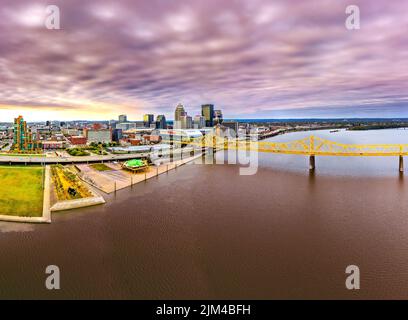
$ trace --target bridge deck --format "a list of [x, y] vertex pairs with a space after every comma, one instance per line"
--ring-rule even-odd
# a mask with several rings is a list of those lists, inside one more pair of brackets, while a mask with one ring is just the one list
[[206, 147], [228, 150], [241, 150], [283, 154], [311, 155], [322, 156], [403, 156], [408, 155], [408, 144], [344, 144], [312, 136], [299, 140], [287, 142], [277, 142], [249, 141], [213, 136], [205, 136], [205, 137], [188, 141], [166, 141], [170, 142], [190, 145], [201, 148]]

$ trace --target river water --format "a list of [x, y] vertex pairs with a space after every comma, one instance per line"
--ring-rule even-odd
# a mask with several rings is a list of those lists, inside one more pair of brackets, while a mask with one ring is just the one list
[[[315, 174], [308, 174], [308, 157], [261, 154], [256, 175], [239, 175], [239, 165], [186, 165], [158, 177], [106, 197], [106, 205], [54, 214], [52, 225], [36, 225], [0, 223], [0, 298], [73, 298], [184, 299], [207, 298], [215, 299], [340, 298], [408, 298], [408, 190], [406, 178], [398, 173], [398, 157], [363, 158], [317, 157]], [[344, 131], [333, 133], [326, 131], [300, 132], [274, 137], [269, 141], [291, 141], [312, 134], [335, 141], [347, 143], [408, 143], [408, 130], [379, 130], [359, 132]], [[50, 291], [45, 288], [45, 269], [49, 265], [58, 265], [61, 272], [61, 291]], [[348, 265], [358, 265], [361, 273], [361, 290], [350, 291], [345, 288], [345, 270]]]

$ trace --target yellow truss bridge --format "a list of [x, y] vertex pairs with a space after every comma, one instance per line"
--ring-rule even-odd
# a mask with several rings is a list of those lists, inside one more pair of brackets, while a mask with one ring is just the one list
[[217, 150], [233, 150], [252, 151], [283, 154], [305, 155], [310, 157], [310, 169], [315, 169], [315, 156], [372, 156], [399, 156], [399, 165], [400, 171], [403, 171], [403, 156], [408, 155], [408, 144], [345, 144], [332, 141], [317, 137], [312, 135], [303, 139], [287, 142], [276, 142], [252, 141], [221, 137], [212, 135], [209, 135], [188, 141], [163, 141], [183, 144], [203, 148], [207, 147]]

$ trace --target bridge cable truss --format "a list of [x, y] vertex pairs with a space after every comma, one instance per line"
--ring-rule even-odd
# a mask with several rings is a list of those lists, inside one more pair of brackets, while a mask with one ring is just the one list
[[310, 156], [314, 155], [317, 156], [401, 156], [408, 155], [408, 144], [345, 144], [332, 141], [318, 137], [310, 136], [303, 139], [287, 142], [248, 141], [235, 138], [230, 138], [211, 135], [208, 135], [190, 140], [167, 140], [161, 142], [168, 143], [170, 142], [175, 143], [203, 148], [207, 147], [219, 150], [231, 150], [252, 151], [283, 154], [293, 154]]

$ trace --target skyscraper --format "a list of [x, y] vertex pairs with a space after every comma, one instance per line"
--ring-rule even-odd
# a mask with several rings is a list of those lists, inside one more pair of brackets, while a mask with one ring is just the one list
[[154, 115], [152, 114], [145, 114], [143, 118], [144, 126], [146, 127], [150, 127], [150, 126], [154, 121]]
[[193, 117], [187, 115], [187, 114], [182, 116], [181, 115], [180, 121], [181, 125], [180, 128], [183, 129], [191, 129], [193, 125], [192, 118]]
[[202, 105], [202, 115], [205, 119], [206, 125], [206, 127], [213, 127], [214, 125], [214, 121], [213, 123], [214, 117], [214, 105], [212, 104], [204, 104], [206, 105]]
[[196, 115], [194, 118], [194, 120], [193, 125], [194, 129], [200, 129], [205, 127], [205, 119], [204, 117], [200, 115]]
[[214, 113], [214, 125], [221, 124], [223, 122], [223, 118], [222, 111], [220, 110], [215, 110]]
[[30, 130], [27, 126], [27, 124], [24, 120], [22, 116], [18, 116], [20, 117], [14, 119], [14, 149], [17, 151], [22, 151], [33, 150], [39, 147], [37, 143], [33, 141], [33, 136]]
[[173, 127], [176, 128], [181, 128], [181, 117], [187, 115], [183, 106], [180, 102], [176, 107], [174, 120], [174, 124]]
[[167, 124], [166, 119], [164, 115], [158, 115], [156, 119], [156, 129], [167, 129]]
[[180, 102], [176, 107], [175, 113], [175, 117], [174, 120], [176, 121], [180, 121], [180, 117], [186, 115], [185, 109], [184, 108], [182, 104]]

